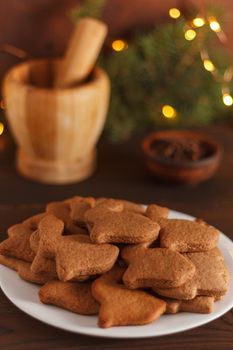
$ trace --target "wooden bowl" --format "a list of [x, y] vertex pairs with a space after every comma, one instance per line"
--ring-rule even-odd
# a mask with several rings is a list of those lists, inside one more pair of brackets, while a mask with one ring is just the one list
[[87, 81], [80, 85], [62, 89], [53, 88], [53, 80], [60, 62], [59, 60], [42, 59], [25, 62], [12, 68], [6, 76], [3, 90], [6, 113], [11, 130], [18, 146], [16, 166], [21, 174], [31, 179], [42, 182], [54, 184], [64, 184], [83, 180], [91, 175], [95, 168], [96, 158], [96, 145], [104, 126], [108, 107], [110, 88], [110, 84], [107, 75], [102, 69], [95, 67], [93, 72]]
[[[203, 133], [185, 130], [180, 131], [174, 130], [164, 130], [166, 131], [153, 132], [145, 137], [142, 143], [142, 148], [146, 158], [146, 165], [150, 173], [157, 178], [166, 182], [180, 183], [195, 184], [207, 180], [213, 176], [217, 169], [218, 169], [222, 154], [221, 147], [212, 137]], [[196, 160], [182, 160], [168, 159], [164, 157], [159, 157], [155, 149], [157, 141], [168, 141], [175, 142], [181, 142], [186, 140], [198, 142], [206, 148], [206, 153], [203, 158]]]

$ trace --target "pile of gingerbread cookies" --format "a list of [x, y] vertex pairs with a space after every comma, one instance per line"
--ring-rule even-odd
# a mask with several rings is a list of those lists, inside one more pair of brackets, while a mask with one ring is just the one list
[[7, 239], [0, 243], [0, 263], [15, 270], [22, 279], [42, 286], [39, 291], [39, 297], [42, 303], [55, 305], [82, 315], [98, 315], [98, 325], [105, 328], [113, 326], [140, 325], [152, 322], [164, 314], [182, 312], [209, 313], [213, 311], [214, 303], [226, 294], [228, 286], [228, 272], [222, 255], [217, 246], [220, 231], [200, 220], [193, 221], [177, 219], [168, 219], [169, 209], [152, 204], [146, 208], [133, 202], [103, 198], [95, 199], [91, 197], [84, 198], [78, 196], [61, 202], [53, 202], [48, 204], [44, 213], [39, 214], [9, 228]]

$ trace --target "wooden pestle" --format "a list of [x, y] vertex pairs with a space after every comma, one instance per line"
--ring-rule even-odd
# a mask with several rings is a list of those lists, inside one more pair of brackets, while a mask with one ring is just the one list
[[75, 28], [70, 40], [66, 51], [65, 56], [56, 74], [54, 86], [60, 88], [66, 88], [75, 84], [79, 84], [83, 82], [87, 77], [90, 73], [94, 67], [99, 54], [107, 34], [107, 25], [100, 21], [89, 17], [85, 17], [79, 21]]

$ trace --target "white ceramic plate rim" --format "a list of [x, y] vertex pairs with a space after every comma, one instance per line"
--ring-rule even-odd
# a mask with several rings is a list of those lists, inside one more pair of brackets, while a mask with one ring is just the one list
[[[97, 316], [81, 316], [56, 307], [42, 304], [39, 300], [37, 294], [39, 287], [21, 280], [15, 272], [3, 266], [0, 266], [0, 285], [3, 291], [10, 301], [27, 314], [49, 325], [65, 330], [77, 333], [82, 334], [100, 337], [113, 338], [143, 338], [167, 335], [176, 333], [191, 329], [205, 324], [216, 319], [224, 314], [233, 307], [233, 242], [225, 235], [221, 233], [219, 246], [223, 253], [227, 265], [229, 269], [230, 277], [229, 289], [227, 295], [221, 300], [215, 303], [215, 309], [213, 313], [205, 315], [188, 313], [181, 313], [174, 315], [164, 315], [158, 320], [148, 325], [141, 326], [114, 327], [107, 329], [102, 329], [97, 326]], [[176, 211], [171, 211], [169, 218], [180, 218], [193, 220], [193, 217]]]

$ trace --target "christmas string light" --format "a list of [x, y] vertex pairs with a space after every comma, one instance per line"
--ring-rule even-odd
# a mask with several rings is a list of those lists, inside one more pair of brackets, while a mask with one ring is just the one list
[[[5, 127], [3, 123], [1, 121], [0, 123], [0, 136], [3, 134]], [[0, 100], [0, 109], [4, 110], [2, 109], [4, 109], [4, 105], [3, 100]]]
[[209, 25], [211, 30], [218, 33], [219, 32], [221, 31], [221, 27], [219, 23], [216, 19], [215, 17], [208, 17]]
[[198, 18], [194, 18], [192, 22], [194, 27], [200, 28], [200, 27], [204, 26], [206, 22], [205, 23], [205, 19], [201, 17], [196, 17]]
[[0, 123], [0, 136], [3, 134], [4, 130], [4, 125], [1, 121]]
[[223, 44], [227, 42], [227, 38], [221, 27], [219, 23], [216, 19], [215, 17], [208, 17], [208, 21], [210, 29], [213, 31], [214, 31], [221, 43], [223, 43]]
[[[227, 68], [223, 76], [222, 76], [217, 68], [210, 58], [207, 49], [201, 49], [200, 54], [203, 64], [203, 68], [207, 71], [212, 74], [214, 78], [222, 84], [222, 101], [225, 106], [233, 106], [233, 98], [230, 93], [229, 85], [233, 77], [233, 68], [231, 67]], [[227, 39], [225, 34], [222, 29], [220, 24], [216, 18], [212, 16], [205, 18], [199, 15], [198, 16], [189, 21], [185, 20], [184, 35], [185, 40], [189, 41], [193, 41], [197, 37], [198, 33], [198, 29], [204, 26], [208, 26], [218, 37], [221, 43], [225, 43]], [[161, 111], [164, 118], [170, 119], [174, 119], [177, 115], [177, 111], [172, 105], [166, 104], [161, 107]], [[128, 44], [125, 40], [121, 39], [115, 39], [111, 44], [112, 49], [117, 52], [120, 52], [128, 48]], [[179, 19], [182, 15], [181, 11], [177, 8], [170, 8], [168, 12], [169, 16], [174, 20]]]
[[220, 82], [222, 85], [222, 90], [221, 88], [222, 94], [222, 102], [223, 102], [225, 106], [232, 106], [233, 104], [233, 99], [230, 93], [229, 85], [233, 77], [233, 67], [231, 66], [226, 69], [224, 74], [223, 77], [210, 59], [207, 51], [206, 50], [202, 50], [200, 54], [203, 62], [204, 68], [212, 74], [216, 80]]
[[117, 52], [123, 51], [124, 50], [128, 48], [128, 45], [126, 41], [121, 39], [116, 39], [118, 40], [114, 40], [112, 43], [112, 49]]
[[[217, 81], [219, 81], [222, 85], [222, 100], [225, 106], [233, 106], [233, 98], [230, 93], [229, 85], [233, 77], [233, 67], [228, 67], [225, 71], [224, 75], [222, 76], [217, 68], [210, 58], [208, 53], [206, 49], [202, 49], [200, 54], [203, 64], [204, 69], [211, 73]], [[185, 24], [189, 27], [184, 30], [184, 36], [186, 40], [191, 41], [195, 39], [197, 35], [197, 33], [194, 28], [199, 28], [205, 26], [203, 25], [208, 25], [211, 30], [216, 34], [221, 43], [226, 44], [227, 38], [221, 27], [220, 23], [218, 21], [215, 17], [211, 16], [204, 18], [200, 16], [195, 17], [192, 21]], [[172, 8], [168, 11], [169, 15], [172, 19], [176, 19], [182, 15], [179, 9]], [[177, 17], [174, 16], [175, 10], [179, 11], [179, 16]]]
[[225, 83], [222, 88], [222, 100], [224, 104], [224, 105], [228, 106], [232, 106], [233, 104], [233, 99], [230, 93], [229, 84], [233, 77], [233, 67], [229, 67], [225, 72], [224, 75], [224, 79]]
[[223, 103], [227, 106], [232, 106], [233, 104], [233, 100], [232, 96], [228, 93], [224, 93], [223, 96]]
[[181, 15], [181, 13], [179, 9], [175, 8], [171, 8], [169, 11], [169, 16], [174, 19], [178, 19]]
[[187, 29], [184, 34], [185, 39], [189, 41], [191, 41], [195, 39], [196, 35], [197, 35], [195, 30], [191, 29]]
[[175, 109], [175, 108], [170, 105], [164, 105], [162, 108], [162, 113], [165, 118], [172, 119], [176, 117], [177, 113]]
[[207, 71], [211, 72], [215, 71], [215, 67], [212, 61], [208, 59], [205, 59], [203, 62], [204, 67]]

